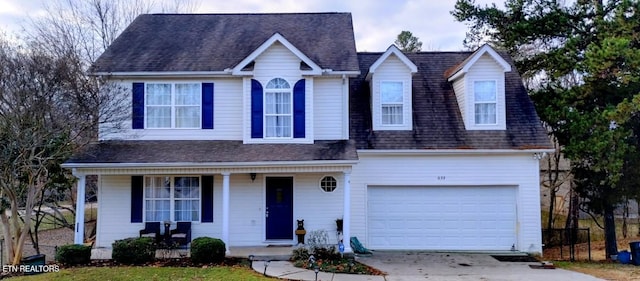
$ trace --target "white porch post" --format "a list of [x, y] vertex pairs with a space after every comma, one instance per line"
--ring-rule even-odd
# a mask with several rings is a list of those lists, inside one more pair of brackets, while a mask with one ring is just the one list
[[352, 253], [353, 251], [350, 245], [350, 227], [351, 205], [350, 176], [350, 172], [344, 172], [344, 194], [343, 227], [343, 237], [344, 253]]
[[84, 229], [85, 207], [85, 199], [86, 177], [83, 173], [78, 173], [74, 168], [73, 175], [78, 179], [77, 184], [76, 209], [75, 223], [74, 244], [78, 244], [82, 245], [84, 242]]
[[222, 173], [223, 178], [222, 203], [222, 239], [226, 246], [226, 254], [230, 254], [229, 245], [229, 205], [230, 207], [229, 196], [230, 174], [231, 173], [227, 172]]

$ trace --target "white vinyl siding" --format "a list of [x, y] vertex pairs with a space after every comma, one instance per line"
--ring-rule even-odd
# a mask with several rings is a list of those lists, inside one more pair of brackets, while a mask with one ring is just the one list
[[[107, 123], [100, 123], [99, 140], [122, 139], [149, 140], [242, 140], [243, 118], [242, 111], [243, 101], [242, 97], [243, 89], [242, 79], [234, 78], [217, 78], [215, 79], [190, 79], [170, 80], [152, 79], [140, 81], [141, 80], [123, 80], [115, 83], [121, 88], [114, 95], [122, 94], [122, 103], [126, 104], [127, 115], [121, 124]], [[203, 83], [214, 83], [214, 107], [213, 111], [214, 129], [201, 129], [200, 127], [192, 129], [155, 129], [131, 130], [131, 106], [132, 92], [131, 88], [133, 82], [145, 82], [145, 88], [147, 83], [196, 83], [200, 85]]]
[[457, 100], [460, 112], [463, 119], [464, 120], [466, 120], [467, 116], [466, 107], [466, 102], [467, 102], [465, 90], [465, 79], [458, 79], [453, 82], [453, 87]]
[[517, 211], [517, 233], [516, 250], [533, 253], [542, 251], [540, 230], [541, 226], [540, 213], [540, 203], [538, 161], [533, 158], [530, 153], [517, 153], [491, 156], [483, 155], [434, 155], [378, 156], [367, 154], [365, 150], [359, 150], [359, 163], [354, 166], [351, 176], [352, 202], [352, 236], [362, 237], [361, 242], [368, 247], [367, 218], [367, 186], [439, 186], [443, 187], [466, 186], [516, 186], [515, 192]]
[[131, 176], [126, 175], [120, 176], [99, 176], [98, 196], [99, 200], [97, 215], [98, 214], [96, 234], [96, 241], [95, 248], [104, 247], [111, 248], [112, 244], [115, 240], [122, 239], [129, 237], [138, 237], [140, 229], [144, 228], [144, 223], [130, 223], [131, 211]]
[[348, 127], [348, 113], [347, 90], [343, 90], [343, 84], [341, 78], [324, 78], [320, 79], [314, 79], [314, 98], [313, 102], [315, 117], [313, 121], [315, 132], [315, 140], [335, 140], [348, 138], [348, 133], [344, 133]]
[[[390, 55], [377, 69], [372, 76], [372, 108], [373, 130], [412, 130], [412, 107], [411, 74], [410, 70], [399, 58], [394, 55]], [[383, 101], [382, 99], [385, 83], [402, 83], [402, 90], [401, 103], [399, 98], [393, 99], [393, 104], [388, 100]], [[398, 114], [401, 114], [399, 118]]]

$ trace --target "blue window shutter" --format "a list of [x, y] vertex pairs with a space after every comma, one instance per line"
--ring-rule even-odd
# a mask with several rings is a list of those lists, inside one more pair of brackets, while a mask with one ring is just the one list
[[294, 114], [293, 118], [294, 138], [305, 138], [305, 79], [301, 79], [294, 85], [293, 92], [293, 100]]
[[202, 83], [202, 129], [213, 129], [214, 127], [214, 83]]
[[144, 129], [144, 83], [133, 83], [132, 90], [132, 129]]
[[131, 223], [138, 223], [143, 221], [143, 176], [132, 176], [131, 179]]
[[263, 90], [261, 84], [256, 80], [252, 79], [251, 82], [251, 138], [263, 138]]
[[201, 222], [205, 223], [209, 223], [213, 222], [213, 176], [202, 176], [202, 191], [201, 218]]

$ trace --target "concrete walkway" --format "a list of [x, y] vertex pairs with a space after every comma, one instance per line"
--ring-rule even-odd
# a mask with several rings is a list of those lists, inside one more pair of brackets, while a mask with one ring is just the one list
[[526, 281], [563, 281], [567, 280], [594, 281], [602, 280], [586, 274], [560, 269], [535, 269], [528, 266], [541, 264], [534, 262], [499, 262], [488, 254], [461, 253], [413, 252], [400, 251], [378, 252], [369, 257], [356, 257], [357, 261], [386, 272], [385, 276], [346, 274], [319, 272], [316, 279], [315, 271], [294, 267], [290, 261], [279, 261], [271, 260], [266, 268], [263, 259], [252, 262], [252, 268], [259, 273], [272, 277], [289, 280], [307, 280], [340, 281], [349, 280], [362, 281], [366, 280], [387, 281], [438, 280], [469, 281], [473, 280]]
[[330, 281], [346, 281], [350, 280], [359, 281], [365, 281], [369, 280], [376, 281], [384, 281], [386, 277], [382, 276], [363, 275], [351, 274], [346, 274], [319, 272], [316, 280], [316, 275], [315, 271], [294, 267], [292, 263], [287, 261], [271, 261], [265, 270], [264, 261], [254, 261], [252, 264], [252, 268], [256, 271], [271, 277], [290, 280], [307, 280], [311, 281], [315, 280]]

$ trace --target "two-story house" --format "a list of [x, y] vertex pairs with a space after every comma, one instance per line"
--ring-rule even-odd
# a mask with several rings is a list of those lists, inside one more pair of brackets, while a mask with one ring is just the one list
[[[290, 14], [141, 14], [117, 39], [94, 64], [93, 72], [125, 87], [130, 102], [130, 123], [116, 134], [101, 134], [99, 141], [64, 164], [79, 178], [78, 195], [83, 196], [86, 175], [98, 175], [99, 204], [96, 247], [110, 247], [114, 240], [137, 236], [144, 222], [192, 221], [192, 236], [220, 237], [228, 247], [295, 243], [296, 220], [303, 220], [306, 231], [324, 229], [336, 238], [336, 219], [343, 219], [343, 237], [356, 236], [370, 249], [485, 250], [516, 250], [541, 253], [539, 175], [538, 158], [552, 148], [510, 58], [486, 45], [474, 52], [425, 52], [406, 54], [393, 46], [381, 53], [357, 53], [350, 13], [294, 13]], [[75, 240], [82, 243], [83, 227], [79, 220]], [[113, 132], [108, 123], [102, 125], [101, 132]]]

